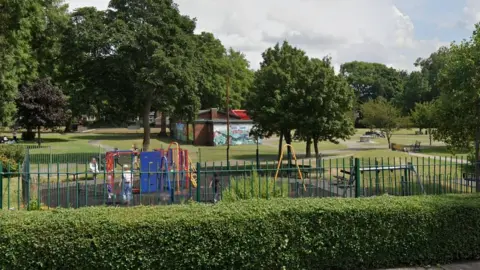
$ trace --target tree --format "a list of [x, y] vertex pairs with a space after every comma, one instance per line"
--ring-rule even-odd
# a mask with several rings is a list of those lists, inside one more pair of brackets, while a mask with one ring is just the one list
[[422, 73], [428, 82], [429, 90], [424, 96], [424, 101], [432, 101], [439, 97], [441, 92], [440, 79], [441, 72], [448, 60], [450, 48], [446, 47], [440, 47], [437, 51], [433, 53], [427, 58], [418, 58], [414, 65], [420, 68]]
[[115, 34], [112, 40], [112, 46], [115, 50], [115, 57], [124, 69], [124, 77], [130, 81], [128, 92], [134, 96], [127, 109], [142, 115], [144, 131], [143, 142], [143, 150], [148, 151], [150, 144], [150, 134], [149, 115], [152, 109], [168, 104], [173, 112], [171, 118], [171, 123], [181, 118], [194, 116], [199, 106], [199, 101], [195, 94], [196, 86], [194, 79], [193, 65], [194, 55], [194, 37], [195, 21], [186, 16], [181, 15], [176, 4], [171, 0], [158, 1], [142, 0], [112, 0], [109, 5], [109, 16], [111, 29]]
[[385, 133], [389, 147], [391, 147], [391, 137], [393, 134], [393, 132], [399, 128], [402, 121], [402, 119], [400, 111], [388, 101], [381, 97], [378, 97], [377, 99], [369, 101], [361, 105], [361, 110], [363, 117], [362, 121], [367, 127], [380, 129], [381, 131]]
[[319, 152], [318, 143], [322, 141], [329, 141], [335, 143], [339, 143], [338, 139], [348, 139], [354, 132], [353, 120], [351, 116], [355, 98], [353, 90], [343, 77], [335, 75], [334, 69], [331, 63], [331, 59], [327, 57], [323, 59], [311, 59], [309, 65], [307, 85], [305, 91], [300, 91], [305, 95], [300, 98], [297, 113], [302, 116], [297, 131], [307, 143], [306, 153], [309, 157], [309, 144], [313, 141], [316, 157], [319, 157]]
[[66, 114], [66, 109], [67, 103], [66, 98], [60, 89], [53, 85], [50, 79], [39, 79], [30, 85], [24, 84], [20, 87], [16, 102], [18, 110], [18, 121], [20, 125], [24, 127], [30, 132], [36, 127], [38, 134], [38, 143], [40, 146], [41, 142], [40, 131], [41, 127], [48, 128], [53, 128], [63, 124], [67, 115]]
[[[58, 80], [69, 99], [69, 107], [72, 113], [67, 122], [65, 132], [69, 131], [73, 118], [78, 118], [85, 114], [92, 115], [98, 118], [104, 117], [114, 124], [115, 120], [124, 122], [133, 115], [119, 108], [125, 107], [129, 92], [124, 90], [124, 94], [120, 94], [119, 86], [127, 88], [129, 83], [121, 73], [124, 69], [119, 69], [113, 57], [113, 49], [110, 41], [112, 34], [108, 29], [106, 12], [99, 11], [92, 7], [78, 9], [71, 13], [67, 30], [63, 34], [60, 58], [59, 75]], [[108, 115], [115, 115], [115, 119], [109, 119]]]
[[363, 103], [381, 96], [389, 101], [400, 93], [402, 92], [404, 83], [405, 75], [403, 72], [388, 67], [383, 64], [354, 61], [341, 64], [340, 72], [347, 80], [354, 90], [359, 102]]
[[9, 125], [13, 123], [13, 117], [15, 114], [15, 97], [18, 91], [18, 85], [20, 84], [33, 82], [37, 77], [51, 76], [55, 76], [58, 59], [59, 38], [63, 30], [62, 25], [65, 25], [67, 14], [66, 6], [59, 0], [41, 1], [43, 0], [27, 0], [23, 1], [9, 0], [2, 0], [0, 4], [0, 46], [2, 49], [0, 53], [0, 119], [2, 125]]
[[[281, 45], [277, 43], [273, 48], [269, 48], [262, 54], [263, 60], [260, 65], [260, 69], [255, 74], [254, 82], [247, 101], [247, 108], [252, 118], [257, 124], [258, 128], [264, 132], [264, 137], [268, 137], [274, 134], [280, 135], [279, 150], [279, 155], [282, 148], [283, 137], [288, 145], [292, 143], [292, 131], [296, 129], [303, 114], [299, 116], [298, 111], [302, 109], [298, 104], [305, 95], [301, 92], [306, 90], [308, 77], [308, 64], [309, 60], [304, 51], [293, 47], [286, 41]], [[289, 157], [291, 150], [289, 146]]]
[[436, 104], [433, 102], [425, 102], [423, 103], [416, 103], [414, 108], [411, 112], [411, 116], [412, 120], [416, 126], [421, 129], [426, 129], [428, 133], [430, 145], [432, 145], [432, 132], [436, 125], [436, 118], [437, 114], [436, 109]]
[[403, 108], [403, 112], [406, 116], [415, 106], [417, 102], [425, 102], [429, 100], [430, 88], [427, 77], [423, 73], [418, 71], [414, 71], [408, 75], [404, 88], [403, 92], [399, 93], [399, 97], [397, 98], [396, 102], [399, 106]]
[[470, 40], [465, 40], [460, 43], [453, 43], [450, 47], [446, 58], [444, 58], [445, 64], [441, 69], [438, 84], [440, 91], [440, 96], [438, 104], [438, 127], [434, 138], [444, 141], [453, 149], [471, 149], [473, 145], [475, 149], [475, 157], [480, 160], [479, 146], [480, 142], [480, 73], [478, 69], [480, 45], [480, 26], [476, 24], [476, 28]]

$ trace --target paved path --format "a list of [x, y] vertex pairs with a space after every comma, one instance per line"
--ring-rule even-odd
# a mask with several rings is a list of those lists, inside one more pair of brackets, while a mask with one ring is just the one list
[[[414, 156], [426, 158], [431, 158], [440, 159], [443, 161], [447, 161], [456, 163], [461, 164], [468, 164], [468, 161], [464, 159], [461, 159], [442, 156], [436, 156], [424, 154], [411, 152], [408, 152], [409, 155]], [[478, 269], [480, 270], [480, 268]]]
[[88, 141], [88, 144], [95, 146], [98, 146], [102, 148], [106, 151], [113, 151], [114, 149], [113, 147], [101, 144], [99, 140], [91, 140], [93, 141]]
[[441, 266], [420, 267], [401, 268], [397, 268], [387, 269], [390, 270], [479, 270], [480, 268], [480, 262], [470, 262], [468, 263], [463, 263], [453, 264]]

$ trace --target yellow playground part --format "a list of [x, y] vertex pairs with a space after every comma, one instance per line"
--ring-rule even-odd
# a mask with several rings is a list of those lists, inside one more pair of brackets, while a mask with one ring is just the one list
[[[192, 166], [192, 162], [189, 156], [188, 158], [188, 162], [186, 162], [185, 169], [187, 171], [187, 175], [190, 179], [192, 185], [195, 189], [197, 186], [197, 175], [195, 166]], [[180, 145], [176, 142], [171, 142], [168, 147], [167, 150], [167, 154], [172, 146], [173, 145], [177, 146], [176, 147], [172, 149], [173, 160], [177, 167], [180, 163]], [[175, 179], [177, 183], [176, 187], [176, 192], [179, 193], [180, 191], [179, 189], [180, 175], [178, 172], [176, 175], [176, 179]]]
[[191, 165], [193, 164], [189, 156], [188, 159], [189, 168], [187, 168], [188, 175], [192, 185], [195, 189], [197, 186], [197, 174], [196, 167]]
[[277, 180], [279, 171], [280, 171], [281, 164], [283, 160], [283, 157], [285, 150], [286, 147], [290, 147], [293, 156], [300, 180], [302, 180], [303, 188], [305, 192], [306, 190], [306, 188], [305, 181], [301, 172], [293, 146], [289, 144], [285, 144], [282, 148], [282, 151], [278, 161], [278, 163], [274, 179], [275, 183]]

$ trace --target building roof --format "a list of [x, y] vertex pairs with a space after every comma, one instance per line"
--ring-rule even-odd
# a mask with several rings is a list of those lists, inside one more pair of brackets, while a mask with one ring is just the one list
[[237, 116], [242, 120], [251, 120], [251, 119], [248, 115], [246, 110], [231, 110], [231, 114], [232, 113]]
[[[217, 108], [208, 108], [210, 109], [199, 110], [197, 117], [203, 114], [212, 112], [212, 110], [216, 110], [217, 114], [227, 115], [226, 114], [226, 112], [218, 110]], [[229, 116], [234, 118], [241, 119], [242, 119], [241, 117], [233, 112], [235, 110], [230, 110]]]

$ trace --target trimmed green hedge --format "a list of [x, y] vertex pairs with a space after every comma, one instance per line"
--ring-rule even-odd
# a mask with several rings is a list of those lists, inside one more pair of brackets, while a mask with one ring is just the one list
[[444, 263], [457, 260], [477, 259], [480, 254], [480, 196], [396, 197], [382, 197], [367, 199], [285, 199], [241, 201], [233, 204], [203, 205], [189, 205], [166, 207], [111, 208], [88, 208], [77, 210], [63, 210], [24, 212], [5, 211], [0, 214], [0, 268], [11, 269], [282, 269], [370, 269], [409, 265]]

